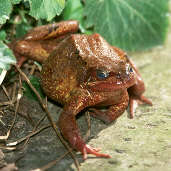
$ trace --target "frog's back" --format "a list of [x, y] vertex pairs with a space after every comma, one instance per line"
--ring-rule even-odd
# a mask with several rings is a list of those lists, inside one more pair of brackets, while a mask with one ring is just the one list
[[60, 103], [63, 104], [67, 103], [67, 102], [70, 98], [72, 91], [84, 81], [86, 74], [86, 67], [85, 63], [79, 55], [78, 51], [74, 44], [72, 36], [68, 36], [67, 38], [60, 43], [56, 49], [51, 54], [48, 58], [44, 63], [42, 69], [41, 78], [42, 82], [42, 86], [47, 96]]

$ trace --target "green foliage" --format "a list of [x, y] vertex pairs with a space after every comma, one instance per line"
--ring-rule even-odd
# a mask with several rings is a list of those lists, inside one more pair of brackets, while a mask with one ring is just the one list
[[[18, 12], [18, 15], [21, 16], [21, 22], [16, 25], [16, 37], [20, 37], [29, 29], [33, 26], [26, 18], [22, 16], [24, 10], [25, 15], [29, 15], [40, 21], [37, 23], [45, 23], [41, 21], [55, 21], [54, 17], [57, 21], [64, 20], [74, 19], [80, 21], [80, 28], [81, 32], [86, 33], [98, 32], [100, 34], [110, 43], [123, 49], [132, 51], [137, 50], [144, 50], [163, 43], [165, 39], [167, 31], [168, 25], [168, 0], [100, 0], [87, 0], [82, 2], [82, 0], [67, 0], [65, 4], [65, 0], [0, 0], [0, 24], [4, 24], [9, 18], [12, 9], [18, 9], [13, 12]], [[10, 22], [14, 19], [12, 14]], [[20, 6], [21, 4], [23, 8], [19, 8]], [[15, 8], [17, 3], [18, 7]], [[0, 39], [2, 40], [0, 35]]]
[[12, 10], [12, 5], [10, 1], [11, 0], [0, 0], [0, 25], [5, 23], [8, 18], [9, 20], [9, 16]]
[[30, 6], [30, 15], [37, 19], [46, 19], [48, 21], [53, 20], [51, 19], [55, 17], [55, 16], [60, 14], [64, 8], [65, 4], [65, 0], [42, 0], [44, 1], [40, 0], [29, 0]]
[[21, 19], [17, 24], [16, 22], [16, 33], [15, 37], [18, 38], [19, 38], [25, 35], [28, 31], [29, 30], [33, 27], [32, 26], [26, 17], [27, 13], [26, 11], [22, 10], [19, 11], [19, 12]]
[[26, 7], [28, 5], [25, 3], [29, 2], [30, 8], [30, 12], [28, 13], [36, 19], [44, 19], [48, 21], [52, 20], [56, 15], [60, 15], [65, 6], [65, 0], [26, 0], [22, 2], [22, 0], [0, 0], [0, 25], [5, 23], [9, 18], [10, 14], [11, 14], [13, 5], [15, 5], [21, 3], [21, 2], [25, 4]]
[[17, 63], [16, 62], [16, 60], [11, 50], [1, 41], [0, 42], [0, 86], [3, 81], [6, 75], [7, 71], [8, 70], [10, 69], [10, 65], [13, 64]]
[[72, 19], [80, 21], [84, 20], [83, 19], [83, 6], [80, 1], [81, 0], [73, 0], [75, 1], [71, 0], [67, 0], [65, 8], [63, 12], [63, 16], [64, 20], [68, 20]]
[[[35, 77], [36, 76], [31, 76], [30, 79], [30, 81], [35, 88], [39, 93], [42, 98], [44, 98], [45, 97], [43, 91], [42, 91], [39, 78]], [[37, 98], [35, 94], [31, 89], [26, 82], [23, 83], [24, 91], [24, 95], [31, 99], [36, 100], [37, 100]]]
[[1, 30], [0, 33], [0, 41], [3, 40], [7, 39], [6, 38], [6, 32], [3, 30]]
[[23, 35], [27, 33], [27, 31], [31, 29], [32, 27], [26, 23], [22, 23], [24, 22], [21, 23], [17, 25], [16, 26], [16, 38], [19, 38], [23, 36]]
[[11, 0], [11, 3], [14, 4], [18, 4], [23, 0]]
[[0, 69], [10, 70], [8, 69], [10, 69], [10, 65], [13, 64], [17, 63], [16, 62], [16, 60], [11, 50], [1, 41], [0, 42]]
[[108, 0], [104, 1], [100, 0], [86, 0], [86, 5], [84, 10], [85, 16], [86, 14], [87, 19], [86, 23], [88, 27], [94, 26], [94, 31], [100, 33], [104, 37], [112, 44], [127, 50], [140, 50], [150, 48], [156, 45], [162, 44], [165, 38], [168, 24], [167, 16], [166, 15], [168, 11], [168, 0]]
[[79, 1], [81, 0], [67, 0], [65, 8], [63, 12], [63, 19], [66, 20], [70, 20], [70, 19], [79, 21], [80, 26], [79, 26], [82, 33], [90, 34], [93, 32], [88, 30], [85, 27], [85, 22], [83, 12], [84, 8], [81, 2]]

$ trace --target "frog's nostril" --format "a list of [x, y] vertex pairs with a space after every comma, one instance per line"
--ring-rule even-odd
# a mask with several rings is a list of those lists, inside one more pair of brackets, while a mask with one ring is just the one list
[[121, 77], [121, 73], [120, 72], [116, 74], [116, 78], [120, 79]]

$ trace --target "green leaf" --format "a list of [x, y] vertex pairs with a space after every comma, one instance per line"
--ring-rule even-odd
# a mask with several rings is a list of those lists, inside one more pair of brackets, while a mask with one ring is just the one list
[[[39, 93], [42, 98], [46, 97], [45, 96], [41, 87], [39, 78], [35, 77], [36, 76], [31, 76], [30, 79], [30, 81], [32, 84], [36, 89]], [[24, 95], [31, 99], [36, 100], [37, 100], [37, 96], [35, 94], [31, 89], [26, 82], [23, 83], [24, 91]]]
[[11, 0], [11, 3], [14, 4], [18, 4], [22, 1], [20, 0]]
[[12, 10], [12, 8], [11, 1], [9, 0], [0, 0], [0, 25], [1, 25], [5, 23], [8, 18], [9, 20], [9, 16]]
[[0, 33], [0, 40], [5, 40], [6, 38], [6, 32], [3, 30], [1, 30]]
[[13, 56], [13, 52], [7, 47], [9, 46], [6, 46], [1, 40], [0, 43], [0, 68], [3, 69], [8, 70], [10, 69], [10, 65], [13, 64], [17, 63], [16, 62], [16, 59], [14, 55]]
[[29, 30], [32, 28], [29, 24], [29, 23], [22, 22], [21, 24], [17, 24], [16, 27], [16, 38], [19, 38], [25, 35], [28, 31]]
[[7, 72], [8, 71], [4, 69], [0, 69], [0, 85], [1, 85], [3, 81], [6, 76]]
[[88, 19], [86, 21], [87, 27], [94, 26], [94, 31], [100, 33], [107, 41], [113, 45], [117, 46], [126, 50], [142, 50], [150, 48], [156, 45], [159, 45], [163, 43], [165, 39], [168, 27], [168, 0], [95, 0], [97, 1], [91, 0], [86, 0], [85, 2], [86, 4], [84, 9], [84, 13]]
[[81, 2], [79, 1], [81, 0], [67, 0], [65, 8], [63, 12], [63, 19], [66, 20], [75, 20], [79, 21], [79, 26], [82, 33], [90, 34], [93, 32], [91, 32], [85, 28], [84, 20], [83, 11], [83, 6]]
[[17, 63], [16, 62], [16, 60], [11, 50], [1, 41], [0, 42], [0, 86], [3, 81], [6, 75], [7, 71], [8, 70], [10, 69], [10, 65], [13, 64]]
[[83, 17], [83, 6], [80, 1], [81, 0], [73, 0], [75, 1], [71, 0], [67, 0], [65, 8], [63, 12], [63, 16], [64, 20], [68, 20], [72, 19], [75, 20], [82, 21]]
[[62, 11], [64, 8], [65, 4], [65, 0], [29, 0], [30, 6], [31, 9], [29, 14], [35, 18], [38, 19], [46, 19], [48, 21], [52, 20], [56, 15], [60, 15]]

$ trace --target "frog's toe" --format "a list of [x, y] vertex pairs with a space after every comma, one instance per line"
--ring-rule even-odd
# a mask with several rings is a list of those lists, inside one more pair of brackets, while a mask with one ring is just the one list
[[129, 108], [130, 118], [132, 119], [134, 116], [135, 111], [139, 104], [147, 104], [151, 106], [152, 106], [152, 104], [151, 100], [150, 100], [147, 98], [143, 96], [138, 96], [140, 97], [130, 97], [129, 102]]
[[97, 157], [107, 158], [111, 158], [111, 156], [107, 154], [99, 153], [100, 149], [97, 149], [85, 144], [83, 150], [82, 149], [83, 157], [84, 160], [87, 159], [87, 154], [92, 154], [96, 156]]
[[144, 96], [140, 96], [139, 100], [143, 103], [147, 104], [151, 106], [152, 106], [152, 101]]

